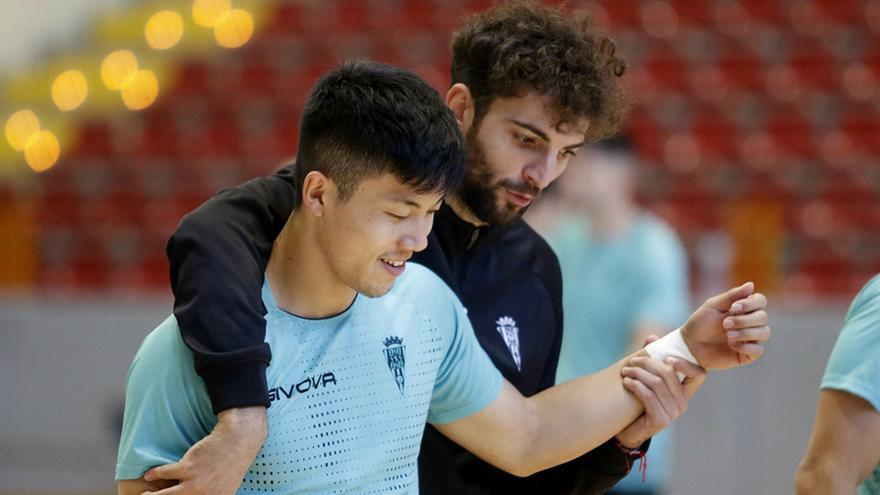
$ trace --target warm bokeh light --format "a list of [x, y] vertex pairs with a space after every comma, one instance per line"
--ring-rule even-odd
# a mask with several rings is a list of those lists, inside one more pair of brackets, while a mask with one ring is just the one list
[[217, 25], [223, 15], [228, 13], [231, 9], [231, 0], [195, 0], [192, 9], [193, 19], [199, 26], [211, 28]]
[[36, 172], [40, 172], [50, 169], [57, 161], [60, 154], [60, 146], [58, 140], [54, 134], [49, 131], [44, 130], [36, 134], [29, 142], [25, 151], [25, 158], [28, 165]]
[[233, 9], [224, 14], [217, 23], [214, 29], [214, 34], [216, 42], [221, 46], [227, 48], [237, 48], [248, 42], [253, 34], [254, 28], [254, 23], [252, 15], [246, 11], [238, 9]]
[[68, 70], [59, 75], [54, 81], [52, 85], [51, 92], [54, 103], [61, 111], [70, 111], [75, 109], [82, 105], [88, 94], [88, 85], [84, 74], [78, 70]]
[[121, 95], [126, 107], [132, 110], [141, 110], [149, 106], [156, 100], [158, 93], [158, 82], [155, 74], [148, 70], [141, 70], [136, 72], [132, 78], [121, 88]]
[[126, 82], [126, 79], [138, 71], [138, 62], [136, 56], [131, 51], [125, 50], [121, 50], [110, 53], [104, 60], [101, 66], [101, 76], [104, 83], [110, 90], [120, 90]]
[[30, 139], [40, 131], [40, 124], [39, 120], [32, 110], [22, 110], [15, 113], [6, 121], [5, 132], [7, 140], [15, 151], [23, 151], [27, 146]]
[[166, 10], [154, 14], [148, 21], [145, 28], [145, 35], [148, 45], [152, 48], [159, 50], [169, 49], [178, 44], [182, 37], [184, 28], [181, 15], [174, 11]]

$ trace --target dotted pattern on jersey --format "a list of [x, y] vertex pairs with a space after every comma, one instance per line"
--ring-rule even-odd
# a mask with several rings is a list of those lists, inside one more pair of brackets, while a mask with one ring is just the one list
[[[255, 462], [243, 480], [239, 493], [413, 493], [417, 492], [417, 457], [439, 367], [450, 342], [451, 334], [442, 335], [429, 316], [392, 294], [380, 299], [358, 298], [351, 309], [339, 317], [318, 321], [301, 320], [273, 307], [267, 316], [267, 339], [273, 350], [273, 359], [267, 375], [272, 403], [268, 411], [269, 436]], [[397, 337], [403, 349], [402, 392], [385, 352], [385, 339]]]

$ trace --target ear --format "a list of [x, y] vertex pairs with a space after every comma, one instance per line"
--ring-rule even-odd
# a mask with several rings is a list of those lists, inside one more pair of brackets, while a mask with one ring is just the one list
[[462, 83], [456, 83], [447, 91], [446, 98], [446, 104], [453, 112], [463, 134], [467, 135], [473, 123], [475, 109], [472, 95], [468, 87]]
[[330, 178], [318, 171], [310, 171], [304, 179], [302, 190], [302, 205], [303, 209], [318, 217], [323, 217], [326, 209], [326, 203], [335, 197], [336, 191], [335, 185]]

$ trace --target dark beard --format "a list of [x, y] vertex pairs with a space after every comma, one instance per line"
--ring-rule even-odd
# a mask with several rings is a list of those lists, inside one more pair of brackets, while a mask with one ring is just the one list
[[517, 207], [505, 201], [499, 206], [497, 191], [509, 189], [515, 192], [536, 197], [540, 193], [540, 189], [525, 183], [518, 183], [505, 179], [496, 181], [481, 144], [476, 137], [477, 126], [473, 126], [466, 137], [468, 154], [468, 163], [465, 176], [455, 194], [456, 198], [475, 216], [481, 221], [489, 224], [500, 225], [510, 224], [520, 219], [529, 207]]

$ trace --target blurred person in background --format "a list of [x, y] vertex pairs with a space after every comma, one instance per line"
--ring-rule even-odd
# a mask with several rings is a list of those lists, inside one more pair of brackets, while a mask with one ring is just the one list
[[880, 275], [876, 275], [855, 297], [844, 320], [843, 327], [830, 357], [822, 380], [815, 423], [806, 452], [795, 476], [796, 494], [804, 495], [880, 495]]
[[[585, 11], [571, 13], [537, 3], [514, 2], [471, 16], [453, 37], [452, 84], [445, 97], [467, 139], [468, 165], [463, 185], [447, 197], [435, 217], [427, 248], [412, 258], [438, 274], [464, 303], [478, 340], [505, 378], [527, 398], [553, 386], [562, 337], [561, 278], [557, 261], [547, 243], [521, 220], [521, 215], [546, 186], [556, 179], [583, 144], [615, 133], [626, 105], [619, 79], [626, 67], [609, 39]], [[276, 174], [221, 193], [184, 218], [168, 245], [176, 317], [185, 341], [195, 355], [195, 367], [205, 382], [215, 411], [229, 411], [204, 443], [189, 451], [181, 463], [146, 473], [146, 479], [187, 477], [191, 484], [222, 474], [229, 449], [248, 451], [247, 444], [262, 441], [268, 404], [265, 371], [271, 355], [265, 337], [261, 298], [264, 270], [275, 239], [293, 209], [295, 166], [286, 167]], [[628, 472], [635, 458], [643, 455], [648, 440], [682, 412], [662, 417], [649, 413], [576, 462], [578, 478], [551, 476], [519, 478], [502, 471], [460, 447], [429, 426], [425, 432], [419, 468], [421, 493], [569, 493], [574, 483], [601, 494]], [[733, 364], [758, 359], [770, 334], [763, 308], [767, 300], [746, 284], [740, 308], [752, 314], [724, 320], [756, 328], [755, 333], [727, 340]]]
[[[559, 259], [563, 282], [564, 334], [556, 376], [556, 384], [594, 373], [643, 346], [649, 338], [669, 333], [688, 313], [688, 275], [686, 253], [678, 237], [669, 225], [636, 204], [638, 157], [631, 142], [624, 136], [617, 136], [585, 147], [571, 160], [564, 181], [560, 181], [547, 201], [537, 205], [533, 216], [526, 217], [549, 241]], [[643, 480], [640, 472], [631, 472], [608, 493], [645, 495], [661, 493], [670, 469], [670, 430], [654, 436], [648, 457], [651, 470]]]

